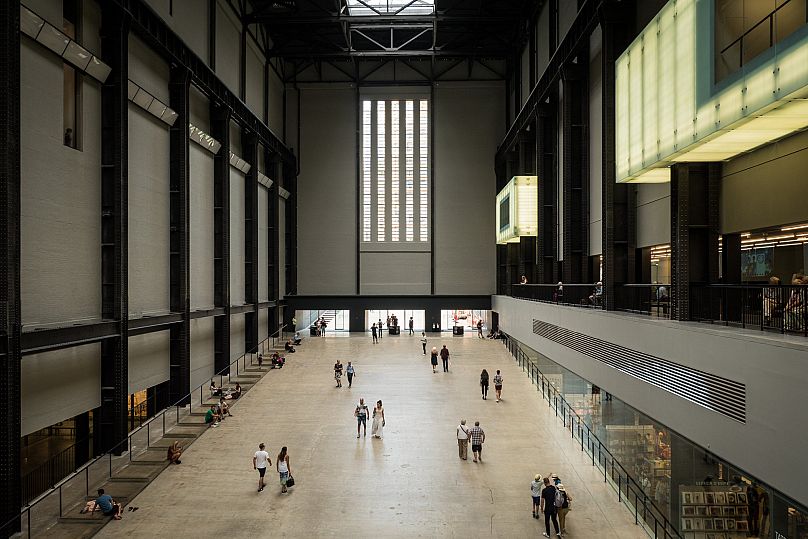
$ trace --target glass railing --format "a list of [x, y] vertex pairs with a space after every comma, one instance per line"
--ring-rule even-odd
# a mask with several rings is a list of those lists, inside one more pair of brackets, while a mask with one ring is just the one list
[[580, 442], [580, 450], [591, 457], [591, 464], [603, 472], [603, 481], [613, 487], [618, 501], [626, 505], [633, 515], [636, 524], [642, 526], [652, 538], [681, 538], [681, 536], [662, 511], [648, 495], [637, 481], [613, 455], [592, 431], [586, 421], [578, 415], [570, 404], [539, 368], [537, 364], [522, 348], [521, 344], [516, 339], [506, 338], [505, 343], [518, 364], [528, 376], [560, 420], [565, 428], [569, 430], [572, 441]]
[[[162, 410], [129, 433], [127, 437], [102, 455], [94, 458], [77, 469], [39, 496], [22, 507], [20, 514], [20, 536], [32, 537], [42, 533], [70, 511], [77, 513], [84, 501], [102, 485], [151, 447], [153, 443], [170, 433], [170, 429], [182, 424], [183, 420], [190, 417], [192, 409], [196, 406], [198, 411], [202, 411], [205, 401], [211, 399], [208, 380], [172, 405]], [[236, 359], [212, 377], [219, 387], [231, 384], [231, 379], [236, 378], [249, 367], [258, 365], [257, 356], [282, 345], [285, 334], [285, 326], [281, 326], [274, 334], [263, 341], [255, 348]], [[15, 530], [13, 519], [0, 526], [1, 530]], [[188, 438], [189, 445], [195, 438]], [[235, 405], [240, 401], [235, 401], [231, 406]]]

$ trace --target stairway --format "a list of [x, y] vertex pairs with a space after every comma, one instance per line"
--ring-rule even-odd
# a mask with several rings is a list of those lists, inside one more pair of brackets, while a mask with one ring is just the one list
[[320, 316], [326, 321], [328, 330], [333, 330], [335, 326], [334, 322], [336, 318], [337, 312], [336, 310], [326, 310], [324, 311], [320, 311]]

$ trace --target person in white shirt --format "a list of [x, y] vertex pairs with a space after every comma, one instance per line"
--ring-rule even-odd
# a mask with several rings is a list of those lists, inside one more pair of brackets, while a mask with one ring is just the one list
[[425, 332], [422, 332], [421, 342], [423, 350], [423, 354], [426, 355], [427, 339], [425, 335]]
[[467, 460], [469, 432], [466, 426], [466, 420], [462, 419], [460, 424], [456, 430], [457, 442], [458, 440], [459, 455], [460, 459]]
[[261, 492], [264, 488], [264, 478], [267, 467], [272, 465], [269, 455], [265, 450], [265, 443], [259, 443], [259, 450], [254, 454], [253, 461], [253, 468], [259, 472], [258, 492]]
[[540, 518], [540, 511], [541, 493], [543, 489], [544, 485], [540, 474], [536, 474], [530, 486], [531, 490], [533, 518], [538, 519]]

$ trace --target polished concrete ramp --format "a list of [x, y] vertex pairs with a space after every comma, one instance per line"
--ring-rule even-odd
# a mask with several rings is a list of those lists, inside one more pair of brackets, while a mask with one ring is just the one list
[[[575, 501], [567, 519], [567, 536], [580, 538], [647, 537], [633, 517], [574, 442], [501, 343], [469, 337], [430, 337], [429, 347], [447, 344], [452, 354], [449, 373], [434, 374], [416, 336], [387, 336], [376, 346], [364, 335], [307, 338], [285, 367], [260, 381], [240, 402], [233, 417], [201, 436], [182, 457], [182, 465], [169, 467], [129, 504], [140, 509], [126, 512], [122, 521], [111, 521], [100, 531], [99, 537], [230, 537], [540, 537], [544, 522], [531, 518], [530, 482], [535, 474], [558, 473]], [[268, 487], [259, 494], [251, 460], [259, 442], [266, 443], [273, 462], [282, 445], [289, 446], [292, 472], [298, 484], [287, 494], [281, 494], [275, 467], [267, 471]], [[454, 430], [460, 419], [479, 420], [487, 435], [482, 464], [459, 460]], [[361, 396], [370, 404], [382, 398], [388, 423], [382, 440], [356, 437], [355, 404]], [[492, 386], [488, 401], [481, 400], [478, 382], [481, 369], [502, 370], [504, 378], [503, 402], [495, 403]], [[357, 372], [353, 388], [335, 389], [332, 367], [336, 359], [354, 362]]]

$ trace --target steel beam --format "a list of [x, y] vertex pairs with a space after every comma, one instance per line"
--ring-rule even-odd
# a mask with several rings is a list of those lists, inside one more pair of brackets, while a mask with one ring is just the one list
[[212, 136], [222, 145], [214, 160], [214, 306], [224, 310], [225, 315], [214, 318], [214, 359], [215, 373], [228, 366], [230, 334], [230, 263], [229, 259], [230, 247], [229, 221], [230, 217], [230, 131], [231, 109], [223, 105], [211, 102], [211, 110]]
[[113, 4], [104, 4], [102, 11], [102, 29], [101, 42], [102, 60], [111, 67], [111, 72], [101, 89], [101, 201], [102, 315], [105, 320], [118, 321], [118, 335], [101, 342], [101, 405], [94, 417], [96, 421], [96, 452], [112, 451], [116, 455], [127, 449], [125, 443], [128, 431], [127, 413], [128, 381], [128, 93], [128, 42], [130, 22], [129, 15]]
[[21, 352], [20, 269], [20, 53], [19, 4], [15, 2], [1, 2], [0, 10], [0, 149], [0, 278], [0, 339], [4, 353], [0, 357], [0, 407], [7, 417], [0, 424], [0, 484], [4, 485], [0, 492], [0, 535], [8, 537], [20, 530], [19, 512], [21, 497], [20, 472], [20, 429], [21, 419], [20, 398], [21, 376], [20, 368]]
[[502, 59], [512, 52], [504, 48], [498, 49], [446, 49], [424, 50], [370, 50], [366, 51], [362, 50], [322, 51], [314, 52], [310, 51], [282, 52], [270, 53], [270, 57], [275, 57], [307, 59], [314, 57], [321, 59], [350, 58], [377, 58], [400, 57], [432, 57], [465, 58], [469, 57], [482, 58], [493, 58]]
[[[268, 150], [265, 150], [267, 162], [271, 168], [273, 182], [269, 189], [268, 220], [269, 225], [268, 238], [268, 255], [269, 299], [277, 304], [279, 297], [279, 277], [280, 273], [279, 258], [281, 241], [280, 233], [278, 190], [282, 176], [282, 163], [278, 157], [269, 154]], [[278, 307], [269, 309], [269, 335], [273, 334], [279, 326]]]
[[[541, 106], [536, 121], [536, 150], [535, 154], [537, 175], [540, 179], [538, 191], [538, 219], [539, 227], [536, 248], [536, 275], [537, 283], [544, 284], [554, 283], [558, 281], [557, 256], [557, 184], [555, 180], [557, 176], [557, 125], [556, 106]], [[555, 92], [551, 96], [551, 101], [556, 102]]]
[[427, 15], [408, 15], [404, 16], [388, 14], [372, 15], [340, 15], [309, 17], [281, 17], [276, 14], [264, 15], [249, 15], [245, 18], [248, 24], [265, 23], [270, 27], [274, 24], [281, 26], [328, 26], [345, 23], [356, 25], [378, 25], [397, 26], [407, 24], [431, 24], [435, 22], [446, 24], [480, 25], [511, 24], [517, 24], [521, 20], [518, 15], [498, 16], [469, 14], [469, 15], [435, 13]]
[[180, 313], [181, 323], [170, 326], [170, 380], [169, 400], [173, 403], [190, 393], [190, 230], [190, 157], [188, 128], [189, 120], [189, 97], [191, 74], [184, 66], [175, 66], [171, 68], [169, 84], [169, 105], [178, 115], [174, 124], [170, 129], [170, 306], [171, 312]]

